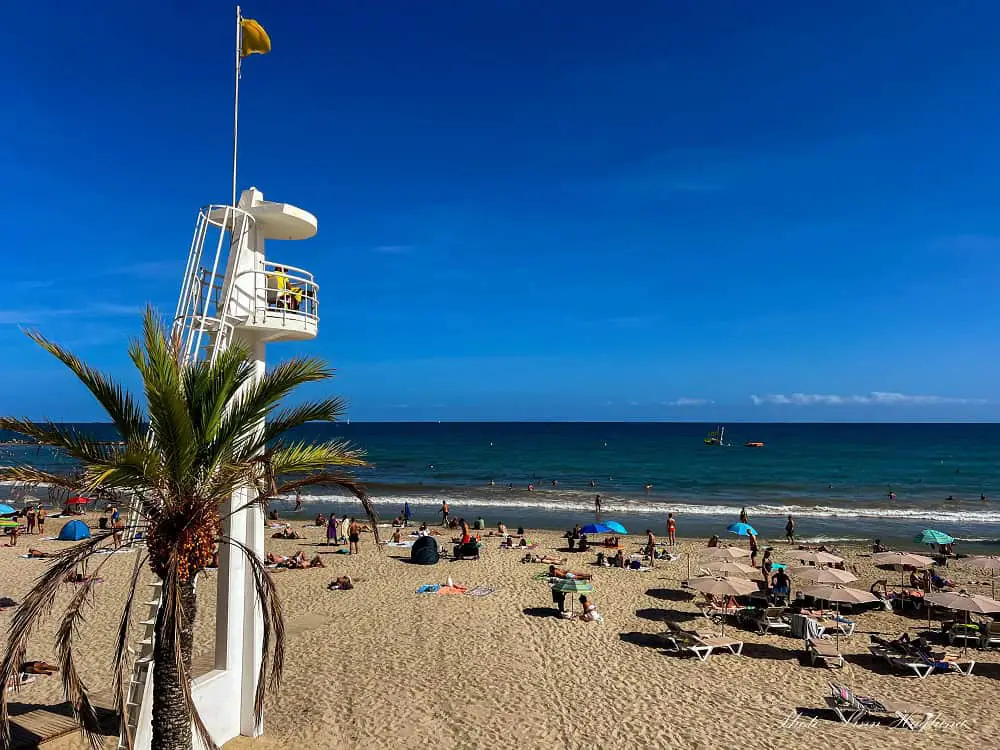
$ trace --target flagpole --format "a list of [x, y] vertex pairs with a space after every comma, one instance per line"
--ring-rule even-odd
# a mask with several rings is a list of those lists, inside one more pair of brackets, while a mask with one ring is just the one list
[[237, 4], [236, 9], [236, 49], [234, 101], [233, 148], [232, 179], [232, 206], [237, 207], [237, 169], [238, 135], [239, 89], [241, 62], [241, 9]]

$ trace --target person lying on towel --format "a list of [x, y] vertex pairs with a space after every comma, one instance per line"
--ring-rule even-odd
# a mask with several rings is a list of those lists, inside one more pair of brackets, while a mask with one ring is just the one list
[[588, 573], [578, 572], [555, 567], [555, 565], [550, 565], [549, 570], [550, 577], [569, 579], [573, 579], [588, 580], [592, 579], [592, 574]]

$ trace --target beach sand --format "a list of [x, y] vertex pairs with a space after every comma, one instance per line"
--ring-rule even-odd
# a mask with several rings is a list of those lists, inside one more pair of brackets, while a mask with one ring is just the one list
[[[263, 738], [234, 740], [225, 747], [252, 750], [287, 748], [617, 748], [938, 748], [993, 747], [1000, 728], [1000, 653], [969, 649], [978, 662], [972, 677], [938, 673], [924, 680], [891, 674], [868, 655], [869, 632], [891, 637], [925, 627], [926, 620], [882, 612], [858, 614], [856, 635], [839, 641], [849, 666], [837, 671], [805, 665], [800, 640], [782, 635], [764, 636], [730, 625], [726, 633], [746, 641], [743, 657], [715, 654], [706, 662], [667, 654], [650, 639], [671, 618], [713, 630], [678, 584], [688, 575], [686, 559], [665, 563], [646, 573], [591, 566], [595, 555], [554, 552], [564, 544], [557, 533], [528, 531], [538, 553], [569, 557], [569, 567], [594, 573], [594, 601], [605, 620], [599, 624], [553, 618], [547, 582], [532, 579], [547, 566], [521, 563], [522, 552], [499, 550], [497, 538], [485, 538], [481, 560], [410, 565], [406, 548], [375, 550], [370, 534], [362, 535], [360, 556], [323, 554], [326, 569], [274, 572], [288, 626], [286, 670], [281, 695], [268, 698]], [[82, 671], [95, 693], [107, 695], [112, 641], [135, 552], [111, 556], [101, 573], [96, 603], [77, 639]], [[921, 704], [936, 711], [938, 722], [919, 733], [886, 726], [846, 726], [823, 710], [828, 680], [846, 683], [862, 694]], [[66, 544], [22, 535], [17, 548], [0, 548], [0, 595], [20, 599], [46, 562], [16, 557], [32, 546], [55, 551]], [[210, 655], [214, 602], [214, 578], [199, 583], [200, 616], [195, 661]], [[321, 543], [323, 529], [293, 525], [308, 538], [300, 541], [266, 539], [268, 551], [330, 553]], [[11, 700], [41, 705], [61, 702], [59, 678], [40, 678]], [[853, 585], [865, 589], [876, 577], [898, 582], [898, 574], [875, 569], [861, 549], [843, 549], [862, 579]], [[445, 582], [450, 576], [456, 584], [495, 588], [488, 596], [415, 594], [420, 584]], [[34, 639], [28, 658], [54, 660], [53, 635], [58, 623], [51, 619]], [[952, 563], [947, 573], [960, 581], [986, 580], [986, 574]], [[353, 591], [327, 591], [327, 582], [344, 573], [359, 579]], [[679, 552], [700, 555], [705, 540], [681, 540]], [[53, 749], [85, 747], [76, 735], [45, 745]], [[792, 563], [788, 545], [775, 543], [775, 561]], [[638, 551], [642, 538], [630, 535], [626, 549]], [[58, 604], [64, 604], [74, 589], [69, 583]], [[988, 582], [971, 588], [988, 595]], [[62, 522], [52, 519], [48, 531], [57, 531]], [[450, 551], [452, 531], [441, 537]], [[0, 615], [5, 630], [10, 609]]]

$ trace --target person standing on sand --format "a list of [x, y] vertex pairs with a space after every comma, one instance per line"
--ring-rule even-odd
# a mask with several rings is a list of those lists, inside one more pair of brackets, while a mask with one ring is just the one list
[[672, 513], [668, 513], [667, 526], [668, 542], [670, 546], [676, 546], [676, 522]]
[[745, 507], [741, 508], [739, 519], [741, 523], [747, 524], [749, 523], [748, 516], [747, 512]]
[[328, 547], [331, 543], [331, 539], [333, 544], [337, 544], [339, 539], [338, 534], [338, 520], [335, 513], [331, 513], [326, 530], [326, 543]]
[[44, 534], [44, 526], [46, 515], [45, 509], [40, 506], [38, 510], [37, 519], [38, 531], [39, 535]]
[[753, 568], [757, 566], [756, 560], [759, 549], [757, 541], [756, 536], [752, 534], [749, 534], [749, 546], [751, 555], [750, 558], [751, 561], [750, 564]]
[[449, 521], [450, 509], [447, 501], [443, 501], [441, 507], [440, 512], [442, 516], [442, 526], [447, 526]]
[[601, 512], [601, 498], [600, 494], [597, 494], [594, 501], [595, 505], [595, 511], [598, 516]]
[[352, 518], [348, 530], [349, 554], [359, 554], [360, 525]]
[[299, 511], [302, 507], [302, 502], [301, 495], [298, 489], [296, 489], [295, 494], [296, 498], [294, 511]]
[[786, 539], [789, 543], [794, 544], [795, 542], [795, 523], [792, 516], [788, 515], [786, 524], [785, 529], [786, 535]]
[[34, 506], [29, 505], [26, 510], [27, 534], [34, 534], [37, 517]]
[[647, 528], [646, 533], [647, 535], [646, 552], [649, 556], [650, 560], [650, 567], [654, 567], [655, 559], [655, 551], [656, 539], [651, 530]]

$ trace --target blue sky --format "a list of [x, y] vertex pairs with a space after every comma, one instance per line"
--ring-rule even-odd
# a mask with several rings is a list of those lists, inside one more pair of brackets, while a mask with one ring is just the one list
[[[331, 359], [355, 419], [928, 419], [1000, 417], [997, 280], [1000, 269], [1000, 121], [999, 6], [991, 2], [922, 3], [652, 2], [447, 2], [313, 3], [261, 0], [243, 6], [270, 31], [274, 52], [247, 60], [242, 83], [240, 186], [258, 185], [268, 198], [296, 203], [319, 216], [321, 232], [312, 241], [269, 245], [271, 258], [311, 269], [321, 285], [321, 334], [314, 343], [272, 346], [272, 358], [308, 351]], [[67, 374], [19, 333], [18, 325], [36, 326], [103, 368], [132, 380], [123, 350], [147, 301], [172, 314], [198, 206], [229, 200], [233, 7], [217, 2], [71, 4], [41, 0], [6, 9], [8, 36], [0, 53], [7, 116], [0, 121], [0, 202], [9, 278], [0, 312], [0, 412], [83, 420], [101, 415]]]

